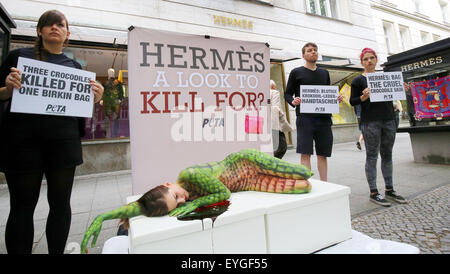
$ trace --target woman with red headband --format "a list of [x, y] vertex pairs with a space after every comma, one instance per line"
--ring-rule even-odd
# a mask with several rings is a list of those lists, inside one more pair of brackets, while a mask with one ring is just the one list
[[378, 191], [376, 183], [377, 171], [376, 167], [379, 153], [381, 156], [381, 168], [385, 183], [385, 197], [400, 203], [406, 203], [406, 200], [395, 192], [393, 188], [393, 172], [392, 151], [395, 140], [396, 130], [396, 126], [393, 106], [392, 102], [370, 102], [370, 89], [368, 86], [366, 77], [367, 73], [374, 73], [378, 61], [376, 52], [372, 49], [364, 48], [360, 56], [361, 63], [364, 68], [363, 74], [355, 78], [352, 82], [350, 104], [353, 106], [361, 104], [361, 116], [360, 120], [362, 133], [365, 141], [366, 153], [366, 157], [365, 170], [370, 190], [370, 201], [383, 206], [391, 206], [390, 202], [383, 197]]

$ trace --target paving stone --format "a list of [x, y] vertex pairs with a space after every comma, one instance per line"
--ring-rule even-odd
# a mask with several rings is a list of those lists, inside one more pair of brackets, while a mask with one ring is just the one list
[[[395, 205], [382, 211], [377, 211], [361, 217], [352, 219], [352, 228], [358, 231], [363, 231], [371, 237], [382, 239], [389, 239], [414, 245], [418, 247], [423, 254], [449, 254], [450, 236], [450, 232], [448, 228], [450, 224], [448, 216], [448, 199], [450, 191], [450, 185], [445, 185], [430, 192], [420, 195], [403, 205]], [[369, 229], [364, 226], [371, 226]]]

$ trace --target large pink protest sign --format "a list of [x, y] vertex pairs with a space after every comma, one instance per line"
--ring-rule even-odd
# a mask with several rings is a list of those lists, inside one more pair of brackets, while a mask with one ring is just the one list
[[[245, 148], [254, 148], [271, 153], [272, 147], [270, 121], [270, 109], [267, 104], [269, 99], [270, 63], [269, 49], [265, 43], [250, 42], [148, 29], [136, 27], [129, 32], [128, 47], [130, 138], [133, 181], [133, 194], [143, 193], [153, 187], [166, 182], [175, 182], [180, 171], [191, 165], [221, 160], [229, 154]], [[249, 117], [256, 117], [258, 131], [249, 131]]]

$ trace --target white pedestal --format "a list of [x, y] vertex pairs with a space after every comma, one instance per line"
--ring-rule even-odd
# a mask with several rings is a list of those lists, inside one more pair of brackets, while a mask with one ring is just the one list
[[[209, 219], [189, 221], [179, 221], [174, 217], [165, 216], [148, 218], [141, 216], [130, 219], [130, 253], [240, 253], [264, 254], [269, 253], [311, 253], [352, 238], [349, 200], [350, 188], [343, 186], [310, 179], [312, 190], [309, 194], [278, 194], [258, 192], [244, 192], [232, 193], [228, 210], [216, 218], [214, 223]], [[127, 198], [128, 203], [136, 200], [139, 196]]]
[[[130, 254], [189, 254], [193, 253], [202, 254], [213, 254], [211, 234], [211, 219], [205, 222], [208, 226], [204, 227], [202, 220], [180, 221], [173, 217], [168, 216], [156, 217], [151, 217], [139, 216], [130, 219], [129, 240], [130, 238]], [[128, 203], [132, 202], [138, 199], [140, 195], [127, 198]]]
[[307, 194], [278, 194], [259, 192], [245, 192], [233, 193], [232, 196], [235, 200], [246, 200], [248, 204], [258, 207], [265, 207], [265, 225], [267, 249], [267, 253], [271, 254], [284, 253], [311, 253], [351, 238], [351, 220], [349, 204], [349, 200], [350, 188], [343, 186], [310, 179], [312, 186], [311, 192]]
[[265, 208], [259, 203], [254, 203], [252, 199], [242, 199], [233, 193], [230, 198], [230, 205], [227, 211], [217, 217], [212, 226], [213, 253], [218, 254], [236, 253], [243, 254], [267, 254], [266, 244], [265, 225], [264, 220]]
[[188, 254], [192, 253], [209, 254], [213, 252], [212, 248], [211, 233], [207, 230], [203, 230], [203, 223], [201, 220], [185, 221], [178, 221], [176, 218], [167, 216], [150, 218], [142, 216], [131, 218], [129, 231], [130, 239], [130, 253], [135, 254], [150, 254], [154, 253], [159, 254]]

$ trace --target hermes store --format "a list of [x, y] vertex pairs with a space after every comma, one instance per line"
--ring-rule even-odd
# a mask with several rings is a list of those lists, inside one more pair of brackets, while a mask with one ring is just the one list
[[[125, 170], [131, 169], [129, 150], [128, 98], [127, 87], [128, 83], [127, 42], [128, 27], [132, 25], [149, 28], [193, 34], [206, 35], [231, 39], [263, 42], [269, 44], [271, 55], [271, 77], [276, 83], [279, 90], [283, 93], [289, 73], [293, 68], [303, 65], [301, 57], [301, 49], [304, 44], [311, 41], [318, 44], [320, 56], [319, 66], [329, 69], [332, 84], [337, 85], [345, 96], [349, 96], [351, 80], [362, 72], [358, 56], [362, 48], [367, 47], [378, 48], [370, 18], [370, 8], [369, 1], [357, 1], [347, 0], [283, 1], [271, 0], [263, 1], [231, 0], [213, 1], [199, 0], [189, 1], [177, 0], [165, 1], [161, 0], [147, 1], [62, 1], [4, 0], [2, 4], [17, 24], [17, 28], [12, 31], [10, 49], [32, 46], [36, 33], [35, 29], [39, 16], [48, 9], [57, 9], [64, 13], [68, 19], [71, 33], [69, 46], [64, 51], [66, 55], [77, 60], [86, 70], [95, 72], [99, 81], [106, 87], [102, 102], [95, 105], [94, 116], [86, 122], [86, 135], [83, 141], [84, 164], [77, 169], [78, 175]], [[340, 114], [333, 117], [335, 142], [353, 141], [359, 134], [353, 109], [347, 102], [341, 104]], [[295, 110], [284, 103], [283, 107], [291, 124], [295, 127]], [[290, 145], [295, 146], [296, 133], [292, 132], [287, 138]]]

